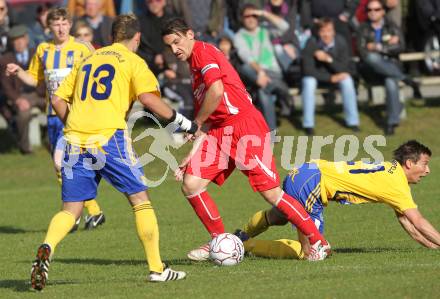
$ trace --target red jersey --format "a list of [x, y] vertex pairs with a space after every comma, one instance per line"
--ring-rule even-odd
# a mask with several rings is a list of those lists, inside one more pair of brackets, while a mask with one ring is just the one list
[[200, 41], [196, 41], [193, 48], [192, 54], [189, 59], [194, 97], [194, 104], [195, 114], [196, 116], [204, 100], [206, 92], [213, 83], [218, 80], [222, 80], [224, 87], [224, 93], [222, 100], [217, 108], [209, 117], [207, 121], [215, 127], [221, 127], [232, 124], [237, 120], [242, 118], [250, 114], [256, 109], [252, 103], [252, 100], [238, 74], [221, 51], [213, 45]]

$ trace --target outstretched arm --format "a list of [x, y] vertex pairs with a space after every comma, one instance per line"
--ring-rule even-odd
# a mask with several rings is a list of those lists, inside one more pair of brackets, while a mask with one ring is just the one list
[[271, 23], [277, 27], [281, 34], [285, 33], [289, 28], [289, 23], [286, 21], [281, 17], [268, 11], [262, 10], [253, 10], [252, 13], [258, 16], [263, 17], [269, 21]]
[[190, 121], [186, 117], [179, 113], [174, 110], [164, 102], [160, 98], [160, 97], [153, 93], [143, 93], [139, 95], [139, 101], [147, 108], [160, 117], [172, 122], [176, 123], [184, 131], [192, 134], [196, 132], [198, 128], [196, 123]]
[[440, 234], [422, 215], [416, 208], [406, 210], [403, 214], [395, 213], [400, 223], [407, 233], [415, 240], [424, 246], [430, 248], [435, 249], [440, 248]]
[[8, 76], [12, 76], [16, 75], [19, 79], [27, 85], [31, 86], [36, 87], [38, 83], [29, 73], [24, 70], [18, 65], [14, 63], [8, 63], [6, 69], [6, 75]]

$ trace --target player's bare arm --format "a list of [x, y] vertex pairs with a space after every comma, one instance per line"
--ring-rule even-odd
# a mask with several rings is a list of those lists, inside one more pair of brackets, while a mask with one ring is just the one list
[[195, 133], [195, 137], [201, 136], [202, 132], [201, 130], [202, 126], [212, 113], [216, 110], [220, 103], [222, 99], [224, 92], [224, 88], [223, 84], [221, 80], [217, 80], [210, 86], [206, 93], [201, 106], [200, 110], [195, 118], [195, 122], [199, 125], [199, 130]]
[[61, 120], [63, 123], [64, 124], [66, 123], [67, 117], [69, 113], [69, 108], [67, 102], [60, 97], [56, 95], [54, 95], [51, 99], [51, 103], [57, 115]]
[[146, 107], [154, 113], [160, 117], [175, 123], [180, 126], [181, 129], [188, 133], [193, 134], [199, 129], [196, 123], [189, 120], [181, 114], [172, 109], [155, 94], [153, 93], [143, 93], [139, 95], [139, 101]]
[[249, 10], [248, 14], [252, 14], [255, 15], [259, 17], [262, 17], [266, 19], [271, 23], [281, 30], [286, 31], [287, 31], [288, 27], [287, 23], [284, 19], [277, 15], [268, 11], [262, 10], [257, 10], [259, 9], [255, 10]]
[[403, 214], [396, 213], [396, 217], [397, 217], [399, 222], [406, 232], [416, 241], [422, 245], [428, 248], [432, 248], [434, 249], [438, 248], [438, 246], [427, 239], [421, 234], [409, 220], [406, 216], [402, 215]]
[[[426, 246], [430, 244], [426, 242], [427, 245], [420, 243], [423, 245], [430, 248], [440, 248], [440, 233], [430, 224], [428, 220], [426, 220], [418, 210], [419, 209], [413, 208], [415, 209], [409, 209], [403, 212], [402, 219], [399, 218], [399, 221], [407, 232], [417, 241], [419, 242], [419, 240], [415, 238], [411, 233], [415, 233], [414, 229], [416, 230], [416, 234], [418, 233], [429, 242], [435, 245], [436, 247]], [[406, 222], [408, 222], [415, 228], [411, 231], [411, 226]], [[405, 223], [408, 226], [404, 226]], [[410, 230], [407, 229], [409, 226]]]
[[17, 76], [21, 81], [27, 85], [31, 86], [36, 87], [38, 82], [28, 73], [18, 65], [14, 63], [9, 63], [8, 65], [7, 63], [6, 71], [5, 71], [7, 76]]
[[171, 118], [173, 114], [173, 110], [159, 98], [156, 94], [150, 93], [141, 93], [143, 94], [139, 95], [139, 100], [145, 107], [149, 109], [160, 117], [168, 120], [169, 119]]

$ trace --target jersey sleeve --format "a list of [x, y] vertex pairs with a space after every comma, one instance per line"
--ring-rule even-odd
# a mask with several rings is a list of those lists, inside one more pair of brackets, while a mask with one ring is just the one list
[[382, 198], [383, 202], [387, 204], [393, 208], [396, 211], [401, 214], [406, 210], [414, 208], [418, 208], [414, 201], [408, 186], [407, 190], [400, 188], [398, 192], [396, 188], [395, 191], [397, 191], [392, 193], [392, 196], [388, 196], [384, 198]]
[[204, 84], [208, 88], [216, 81], [221, 79], [223, 76], [220, 67], [218, 59], [216, 57], [215, 48], [211, 49], [208, 49], [202, 52], [196, 53], [195, 59], [196, 65], [200, 68]]
[[40, 45], [37, 49], [35, 53], [32, 58], [27, 71], [38, 83], [44, 81], [44, 68], [42, 58], [43, 60], [44, 54], [43, 56], [44, 50], [42, 45]]
[[75, 85], [75, 81], [78, 71], [78, 69], [81, 64], [79, 63], [77, 64], [76, 64], [72, 70], [62, 82], [54, 94], [69, 103], [72, 103], [73, 94]]
[[143, 93], [153, 93], [160, 97], [161, 96], [160, 91], [159, 84], [155, 76], [144, 61], [139, 59], [133, 65], [133, 75], [132, 86], [131, 86], [133, 94], [137, 97]]
[[406, 177], [401, 167], [399, 167], [391, 173], [389, 173], [390, 180], [387, 180], [387, 184], [382, 184], [379, 182], [378, 184], [380, 196], [381, 201], [389, 205], [396, 211], [401, 214], [406, 210], [413, 208], [418, 208], [414, 201], [411, 193], [411, 189], [409, 185]]

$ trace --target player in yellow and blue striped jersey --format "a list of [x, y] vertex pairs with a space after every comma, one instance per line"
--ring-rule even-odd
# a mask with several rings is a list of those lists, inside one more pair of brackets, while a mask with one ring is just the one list
[[[60, 175], [62, 155], [65, 145], [63, 137], [63, 130], [64, 126], [53, 110], [50, 101], [54, 93], [65, 77], [71, 72], [72, 68], [88, 55], [94, 51], [93, 47], [89, 44], [77, 40], [69, 34], [72, 22], [68, 12], [63, 8], [54, 8], [48, 11], [47, 19], [48, 25], [54, 38], [50, 41], [39, 44], [29, 66], [29, 70], [25, 71], [16, 64], [8, 64], [7, 69], [7, 73], [11, 75], [17, 75], [22, 81], [31, 86], [35, 86], [44, 82], [47, 89], [46, 97], [47, 103], [47, 126], [50, 149], [58, 179], [61, 180], [61, 173]], [[85, 204], [88, 214], [85, 219], [85, 229], [92, 229], [105, 222], [105, 217], [96, 201], [92, 199]], [[77, 227], [81, 218], [78, 218], [74, 231]]]

